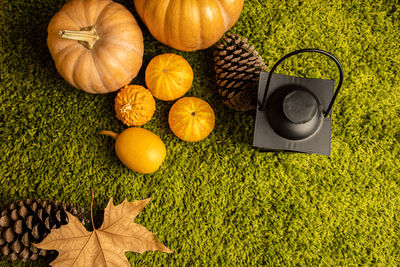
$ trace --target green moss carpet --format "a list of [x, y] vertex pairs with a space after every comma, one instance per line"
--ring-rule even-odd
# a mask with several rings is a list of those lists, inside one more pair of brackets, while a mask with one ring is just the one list
[[[107, 129], [119, 132], [125, 128], [115, 116], [113, 109], [114, 93], [103, 95], [91, 95], [73, 88], [58, 75], [46, 45], [46, 27], [51, 18], [66, 1], [36, 0], [3, 0], [0, 6], [0, 60], [0, 209], [12, 201], [27, 198], [59, 199], [90, 209], [90, 189], [95, 191], [95, 217], [100, 224], [102, 212], [109, 198], [114, 196], [116, 205], [126, 198], [130, 200], [153, 198], [136, 220], [155, 234], [158, 239], [176, 253], [170, 255], [158, 252], [127, 253], [130, 263], [137, 266], [278, 265], [328, 266], [365, 265], [391, 266], [400, 265], [400, 48], [400, 5], [398, 1], [246, 0], [240, 19], [230, 31], [247, 37], [260, 53], [269, 69], [283, 55], [298, 48], [314, 47], [332, 52], [342, 63], [345, 73], [344, 83], [333, 110], [332, 152], [330, 157], [295, 153], [263, 153], [252, 147], [254, 116], [252, 112], [234, 112], [222, 104], [217, 93], [212, 68], [212, 49], [189, 53], [176, 51], [157, 42], [141, 22], [145, 43], [144, 66], [156, 55], [167, 52], [177, 53], [186, 58], [194, 69], [194, 85], [186, 95], [203, 98], [210, 103], [216, 114], [216, 127], [208, 138], [199, 143], [186, 143], [175, 137], [168, 127], [168, 111], [173, 103], [158, 101], [154, 118], [145, 127], [161, 137], [167, 148], [167, 157], [160, 169], [152, 175], [138, 175], [120, 163], [113, 150], [114, 140], [98, 134], [99, 130]], [[336, 66], [324, 56], [309, 54], [291, 58], [278, 69], [277, 73], [316, 78], [338, 79]], [[48, 259], [27, 263], [13, 262], [0, 257], [0, 266], [42, 266], [48, 264]], [[132, 83], [144, 85], [144, 68]], [[119, 1], [135, 14], [133, 1]]]

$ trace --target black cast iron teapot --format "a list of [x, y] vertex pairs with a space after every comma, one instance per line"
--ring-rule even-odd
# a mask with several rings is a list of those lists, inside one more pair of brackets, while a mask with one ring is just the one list
[[[258, 107], [256, 115], [256, 119], [253, 145], [264, 150], [283, 150], [299, 152], [314, 153], [328, 155], [330, 154], [331, 133], [331, 110], [343, 82], [343, 69], [338, 59], [331, 54], [325, 51], [317, 49], [301, 49], [288, 54], [280, 59], [272, 68], [269, 73], [264, 72], [260, 74], [258, 93]], [[334, 82], [330, 80], [302, 78], [297, 77], [273, 74], [277, 67], [286, 59], [294, 55], [305, 52], [314, 52], [326, 55], [334, 61], [339, 69], [339, 82], [336, 91], [333, 91]]]

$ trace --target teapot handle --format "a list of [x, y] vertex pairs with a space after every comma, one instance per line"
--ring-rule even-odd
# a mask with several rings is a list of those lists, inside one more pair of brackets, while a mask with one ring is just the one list
[[323, 50], [317, 49], [312, 49], [306, 48], [308, 49], [302, 49], [294, 51], [288, 54], [283, 57], [274, 65], [269, 73], [266, 85], [266, 89], [264, 94], [263, 101], [262, 105], [259, 108], [259, 110], [265, 110], [266, 108], [266, 97], [270, 84], [272, 75], [280, 63], [281, 63], [286, 59], [294, 55], [305, 52], [314, 52], [323, 54], [327, 56], [333, 60], [336, 64], [338, 67], [340, 76], [338, 85], [331, 100], [327, 110], [323, 116], [328, 117], [329, 114], [343, 82], [343, 70], [341, 65], [338, 59], [331, 54]]

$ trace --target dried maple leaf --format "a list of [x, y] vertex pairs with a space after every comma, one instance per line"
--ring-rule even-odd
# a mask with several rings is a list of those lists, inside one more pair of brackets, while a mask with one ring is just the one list
[[[155, 236], [151, 232], [141, 225], [134, 223], [134, 219], [151, 199], [139, 200], [132, 202], [125, 201], [119, 205], [114, 206], [112, 197], [104, 212], [104, 220], [102, 226], [92, 232], [87, 231], [77, 218], [67, 212], [69, 223], [57, 229], [53, 229], [49, 235], [40, 243], [34, 245], [39, 248], [49, 250], [56, 250], [60, 253], [57, 258], [49, 265], [57, 266], [131, 266], [125, 255], [125, 252], [130, 251], [141, 253], [148, 251], [159, 251], [172, 253], [171, 250], [156, 240]], [[92, 196], [92, 206], [93, 204], [93, 194]], [[93, 226], [93, 216], [91, 216]]]

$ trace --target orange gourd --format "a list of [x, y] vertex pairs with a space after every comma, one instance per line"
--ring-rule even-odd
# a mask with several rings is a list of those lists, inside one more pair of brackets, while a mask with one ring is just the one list
[[154, 97], [161, 100], [168, 101], [177, 99], [183, 96], [191, 87], [193, 80], [193, 71], [189, 63], [181, 56], [169, 53], [156, 56], [151, 60], [146, 69], [145, 76], [146, 84]]
[[135, 7], [139, 15], [148, 28], [151, 34], [159, 41], [176, 49], [186, 51], [193, 51], [208, 48], [219, 40], [225, 32], [229, 30], [237, 21], [243, 7], [244, 0], [204, 0], [200, 1], [186, 0], [134, 0]]
[[214, 128], [215, 124], [215, 115], [213, 110], [209, 104], [205, 101], [201, 99], [194, 97], [185, 97], [178, 100], [172, 107], [169, 113], [169, 125], [173, 133], [179, 138], [185, 141], [192, 142], [200, 141], [208, 136]]
[[144, 174], [153, 173], [161, 166], [166, 156], [166, 148], [162, 140], [155, 134], [145, 129], [136, 127], [131, 127], [118, 134], [111, 131], [101, 131], [100, 134], [108, 135], [116, 140], [115, 147], [116, 154], [122, 163], [132, 170]]
[[117, 118], [121, 121], [128, 126], [139, 126], [143, 125], [149, 121], [153, 116], [155, 109], [155, 101], [150, 91], [142, 86], [136, 85], [127, 85], [119, 91], [115, 99], [115, 110]]
[[48, 33], [47, 44], [58, 71], [65, 80], [75, 87], [90, 93], [106, 93], [114, 91], [129, 83], [137, 74], [142, 64], [143, 50], [143, 38], [142, 33], [133, 15], [122, 5], [109, 0], [71, 0], [52, 18], [48, 27]]

